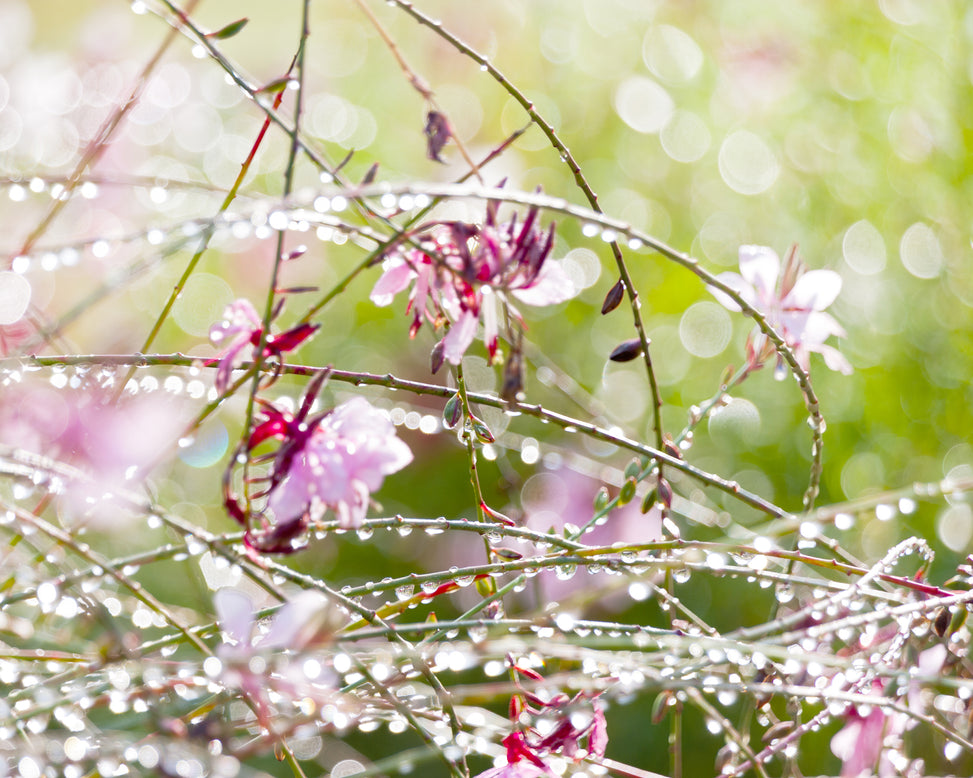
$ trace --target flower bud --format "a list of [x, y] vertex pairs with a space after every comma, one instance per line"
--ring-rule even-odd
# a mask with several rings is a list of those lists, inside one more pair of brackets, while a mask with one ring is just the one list
[[444, 426], [448, 429], [453, 429], [458, 423], [462, 415], [463, 409], [460, 396], [457, 392], [448, 400], [444, 408], [442, 417]]
[[643, 353], [641, 339], [636, 338], [627, 340], [617, 346], [610, 354], [610, 360], [618, 362], [626, 362], [631, 361], [639, 357]]
[[600, 311], [604, 315], [614, 310], [619, 306], [623, 299], [625, 291], [625, 284], [620, 278], [607, 293]]

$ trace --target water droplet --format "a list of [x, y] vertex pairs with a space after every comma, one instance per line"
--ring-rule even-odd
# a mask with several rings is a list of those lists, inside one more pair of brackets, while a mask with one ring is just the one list
[[566, 581], [572, 579], [576, 573], [577, 567], [575, 564], [560, 564], [555, 569], [555, 574], [558, 579]]
[[414, 592], [414, 585], [403, 585], [395, 588], [395, 594], [398, 600], [403, 601], [412, 597]]

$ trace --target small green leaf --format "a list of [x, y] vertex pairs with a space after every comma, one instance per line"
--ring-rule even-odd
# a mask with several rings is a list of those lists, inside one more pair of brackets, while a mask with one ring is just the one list
[[292, 80], [291, 76], [284, 76], [268, 83], [260, 89], [258, 91], [263, 93], [274, 94], [284, 91], [288, 86]]
[[249, 19], [244, 17], [228, 24], [215, 32], [208, 33], [206, 37], [213, 38], [219, 40], [223, 40], [231, 38], [238, 34], [248, 23]]

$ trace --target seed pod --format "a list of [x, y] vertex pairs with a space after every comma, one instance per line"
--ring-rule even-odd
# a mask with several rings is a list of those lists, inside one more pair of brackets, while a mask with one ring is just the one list
[[636, 478], [640, 473], [642, 469], [640, 462], [637, 460], [631, 460], [625, 468], [624, 475], [626, 479]]
[[610, 354], [610, 360], [618, 362], [626, 362], [631, 361], [639, 357], [642, 353], [642, 346], [641, 342], [637, 337], [623, 342], [616, 347]]
[[625, 293], [625, 284], [620, 278], [611, 288], [606, 295], [600, 312], [604, 315], [612, 311], [618, 307], [622, 301]]
[[947, 607], [943, 606], [937, 611], [933, 621], [933, 626], [934, 630], [939, 637], [944, 637], [950, 625], [952, 615]]

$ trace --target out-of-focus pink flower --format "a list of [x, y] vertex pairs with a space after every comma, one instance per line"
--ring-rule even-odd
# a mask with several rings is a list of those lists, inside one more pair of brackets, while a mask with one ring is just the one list
[[[859, 778], [876, 775], [880, 778], [893, 778], [902, 774], [889, 757], [890, 750], [901, 746], [903, 734], [916, 723], [916, 718], [898, 711], [888, 712], [877, 704], [864, 711], [852, 704], [845, 714], [845, 726], [833, 736], [830, 745], [832, 753], [842, 761], [841, 778]], [[919, 653], [916, 664], [920, 675], [933, 677], [940, 673], [948, 652], [944, 645], [938, 645]], [[909, 685], [907, 703], [909, 710], [918, 715], [924, 715], [928, 700], [923, 695], [918, 683], [912, 680]], [[873, 681], [872, 688], [876, 695], [883, 695], [884, 685], [883, 681]]]
[[538, 767], [530, 762], [520, 761], [489, 769], [479, 774], [475, 778], [539, 778], [542, 776], [551, 776], [555, 774], [550, 769]]
[[313, 699], [320, 705], [332, 699], [335, 693], [332, 675], [322, 670], [319, 664], [312, 664], [313, 672], [303, 662], [293, 661], [293, 655], [312, 648], [320, 633], [328, 602], [320, 592], [309, 590], [301, 592], [280, 609], [266, 632], [259, 634], [255, 617], [255, 605], [247, 594], [231, 588], [222, 588], [214, 595], [214, 604], [224, 641], [215, 651], [220, 664], [212, 673], [225, 686], [241, 690], [256, 704], [258, 719], [269, 728], [271, 717], [271, 693], [276, 705], [286, 702], [295, 705], [306, 699]]
[[[259, 346], [264, 324], [249, 299], [240, 298], [226, 307], [222, 320], [210, 327], [209, 340], [220, 349], [216, 357], [219, 361], [215, 383], [218, 392], [223, 393], [229, 386], [232, 373], [244, 360], [244, 350], [249, 344], [255, 352]], [[265, 356], [280, 356], [285, 352], [296, 348], [315, 332], [319, 326], [305, 323], [279, 334], [268, 334], [265, 340]]]
[[[399, 246], [385, 258], [383, 275], [377, 281], [370, 295], [375, 305], [388, 306], [396, 294], [412, 286], [407, 310], [414, 316], [409, 335], [414, 338], [424, 320], [437, 327], [449, 321], [449, 328], [439, 347], [442, 358], [457, 365], [475, 337], [478, 324], [482, 319], [484, 342], [492, 359], [497, 352], [499, 307], [504, 306], [521, 325], [522, 318], [513, 304], [514, 300], [533, 306], [545, 306], [563, 302], [576, 294], [575, 286], [559, 264], [547, 261], [553, 246], [554, 224], [544, 231], [537, 228], [538, 208], [531, 208], [521, 226], [515, 216], [503, 224], [497, 221], [498, 202], [487, 205], [485, 224], [481, 226], [460, 222], [437, 223], [423, 226], [409, 237], [419, 246]], [[439, 367], [434, 358], [433, 373]]]
[[[888, 717], [881, 707], [875, 706], [864, 715], [860, 714], [857, 708], [851, 707], [846, 715], [846, 722], [844, 728], [834, 735], [830, 743], [831, 751], [842, 761], [841, 778], [855, 778], [872, 775], [881, 755], [884, 734]], [[884, 777], [887, 773], [879, 772]]]
[[[845, 332], [835, 319], [823, 311], [835, 300], [841, 289], [841, 278], [836, 272], [828, 270], [806, 270], [795, 245], [788, 251], [782, 269], [780, 259], [773, 249], [761, 246], [746, 245], [739, 248], [740, 273], [722, 273], [717, 278], [738, 293], [746, 302], [765, 316], [768, 322], [794, 351], [798, 361], [806, 372], [809, 367], [809, 353], [813, 351], [822, 354], [828, 367], [844, 374], [852, 373], [852, 366], [838, 350], [824, 343], [832, 334], [844, 338]], [[759, 329], [751, 334], [747, 345], [748, 369], [756, 369], [774, 354], [773, 346]], [[739, 311], [740, 307], [721, 290], [710, 289], [718, 301], [730, 310]]]
[[321, 516], [328, 509], [333, 510], [343, 527], [357, 527], [365, 517], [372, 492], [380, 488], [386, 476], [398, 471], [412, 461], [412, 451], [396, 435], [394, 426], [385, 414], [358, 396], [329, 411], [311, 416], [310, 411], [327, 375], [326, 371], [319, 374], [309, 385], [301, 406], [293, 416], [268, 403], [263, 404], [264, 420], [253, 429], [245, 448], [248, 454], [268, 439], [281, 440], [268, 475], [262, 479], [267, 485], [257, 496], [267, 497], [267, 507], [273, 514], [273, 523], [261, 515], [262, 527], [253, 527], [250, 515], [229, 489], [229, 469], [224, 480], [224, 503], [229, 514], [248, 530], [244, 539], [250, 547], [261, 552], [290, 553], [298, 549], [293, 542], [306, 528], [312, 517]]
[[22, 383], [0, 388], [0, 444], [47, 457], [53, 461], [72, 465], [85, 475], [65, 485], [59, 496], [62, 506], [61, 519], [83, 521], [88, 525], [104, 523], [116, 528], [122, 512], [116, 507], [94, 508], [114, 491], [132, 489], [144, 481], [150, 469], [176, 450], [175, 444], [189, 418], [189, 410], [180, 398], [163, 391], [141, 391], [133, 396], [127, 392], [115, 399], [108, 385], [55, 388], [48, 382], [28, 379]]

